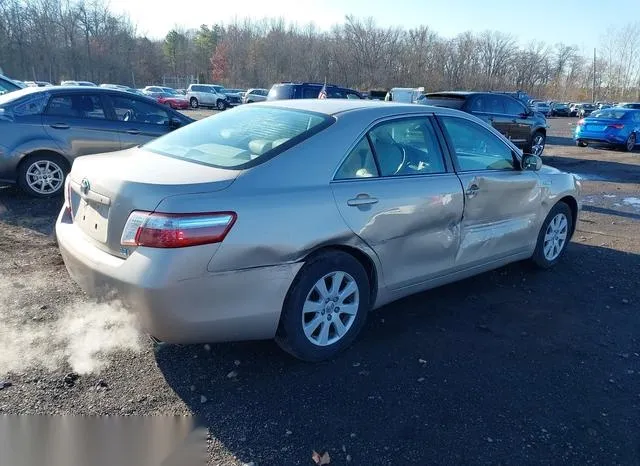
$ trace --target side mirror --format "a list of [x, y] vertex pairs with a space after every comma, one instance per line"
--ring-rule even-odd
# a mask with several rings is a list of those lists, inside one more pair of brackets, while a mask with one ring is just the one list
[[537, 171], [542, 168], [542, 160], [539, 156], [532, 154], [523, 154], [521, 161], [521, 166], [523, 170]]
[[181, 127], [182, 125], [182, 121], [177, 118], [174, 117], [169, 120], [169, 128], [172, 130], [174, 130]]

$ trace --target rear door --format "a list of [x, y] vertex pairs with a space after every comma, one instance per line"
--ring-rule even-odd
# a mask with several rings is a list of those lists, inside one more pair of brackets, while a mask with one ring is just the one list
[[42, 117], [42, 121], [46, 131], [58, 144], [65, 154], [73, 157], [104, 152], [120, 150], [120, 142], [117, 128], [114, 121], [108, 118], [108, 114], [102, 98], [102, 93], [75, 93], [56, 93], [51, 97]]
[[539, 178], [535, 172], [520, 170], [519, 163], [510, 147], [489, 130], [474, 122], [464, 118], [438, 117], [447, 140], [465, 196], [464, 213], [461, 225], [461, 242], [455, 261], [457, 269], [465, 269], [527, 251], [533, 251], [536, 242], [541, 212], [542, 193]]
[[460, 181], [444, 161], [443, 153], [429, 116], [390, 119], [377, 124], [354, 146], [338, 170], [331, 185], [339, 211], [352, 231], [361, 237], [376, 253], [380, 259], [386, 284], [393, 289], [409, 286], [446, 273], [453, 267], [458, 245], [463, 203]]
[[483, 94], [472, 96], [470, 102], [466, 105], [470, 105], [470, 113], [478, 117], [494, 127], [508, 138], [509, 138], [510, 122], [506, 116], [504, 107], [499, 95]]
[[113, 108], [114, 127], [117, 131], [121, 148], [125, 149], [143, 144], [153, 139], [169, 132], [170, 113], [162, 106], [144, 99], [139, 99], [132, 96], [125, 96], [117, 94], [108, 94], [108, 105]]

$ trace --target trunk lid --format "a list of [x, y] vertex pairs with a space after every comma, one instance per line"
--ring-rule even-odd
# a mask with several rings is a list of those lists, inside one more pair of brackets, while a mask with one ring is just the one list
[[85, 156], [76, 159], [69, 177], [70, 183], [69, 195], [75, 225], [99, 248], [114, 255], [125, 258], [132, 252], [132, 248], [121, 248], [120, 241], [123, 229], [132, 210], [154, 211], [162, 200], [170, 196], [185, 194], [209, 193], [225, 189], [231, 185], [241, 171], [235, 170], [226, 170], [156, 154], [137, 147], [128, 150], [99, 155]]

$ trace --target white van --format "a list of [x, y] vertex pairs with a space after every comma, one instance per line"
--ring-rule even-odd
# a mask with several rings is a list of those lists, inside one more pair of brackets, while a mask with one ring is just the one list
[[390, 101], [402, 103], [415, 103], [424, 93], [424, 87], [417, 88], [392, 88], [387, 94], [384, 101]]

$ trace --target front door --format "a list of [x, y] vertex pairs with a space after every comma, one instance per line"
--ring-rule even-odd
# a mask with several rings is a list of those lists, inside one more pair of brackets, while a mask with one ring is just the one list
[[170, 115], [162, 106], [133, 97], [112, 94], [108, 97], [112, 106], [116, 119], [114, 123], [119, 135], [121, 148], [125, 149], [143, 144], [162, 135], [167, 133], [169, 129]]
[[358, 235], [375, 251], [382, 265], [385, 283], [392, 289], [402, 288], [448, 272], [452, 269], [458, 245], [463, 205], [462, 191], [458, 177], [447, 169], [430, 119], [426, 116], [390, 120], [377, 125], [356, 145], [338, 171], [331, 185], [339, 211], [351, 230]]
[[533, 251], [537, 237], [538, 221], [541, 210], [542, 193], [538, 175], [534, 172], [521, 170], [513, 150], [496, 135], [471, 120], [457, 117], [441, 117], [440, 119], [464, 192], [464, 212], [461, 227], [461, 240], [456, 259], [456, 268], [466, 268], [503, 258], [526, 251]]
[[91, 154], [120, 150], [120, 142], [117, 131], [112, 121], [108, 119], [101, 96], [97, 94], [85, 94], [76, 92], [67, 94], [56, 94], [51, 97], [42, 117], [42, 122], [48, 135], [54, 139], [64, 153], [73, 157]]

